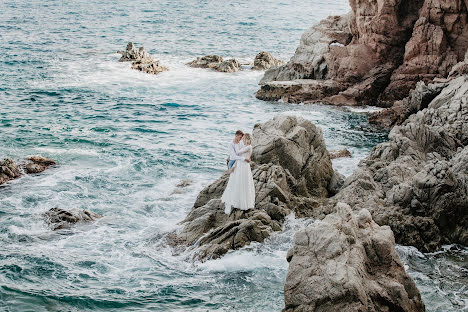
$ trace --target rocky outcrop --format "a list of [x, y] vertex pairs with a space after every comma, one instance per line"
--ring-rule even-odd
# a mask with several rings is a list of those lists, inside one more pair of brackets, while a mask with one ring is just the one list
[[191, 67], [200, 68], [214, 68], [218, 66], [219, 64], [223, 62], [223, 58], [221, 56], [215, 55], [208, 55], [201, 57], [197, 57], [196, 59], [192, 61], [187, 64]]
[[330, 151], [330, 155], [331, 159], [342, 158], [348, 158], [352, 157], [352, 156], [351, 152], [348, 149], [344, 148], [346, 149]]
[[42, 172], [50, 166], [55, 165], [57, 164], [54, 160], [46, 158], [42, 156], [32, 156], [27, 158], [28, 161], [24, 164], [22, 164], [22, 166], [26, 172], [27, 173], [29, 174], [33, 174]]
[[8, 158], [1, 161], [0, 162], [0, 185], [4, 183], [17, 178], [21, 176], [21, 172], [20, 170], [13, 160]]
[[102, 216], [96, 213], [92, 212], [88, 210], [84, 210], [76, 209], [66, 210], [58, 208], [52, 208], [44, 213], [43, 216], [45, 221], [50, 228], [55, 231], [56, 230], [68, 228], [77, 223], [86, 222], [91, 222], [96, 220], [102, 217]]
[[454, 66], [449, 74], [449, 78], [454, 78], [459, 77], [464, 75], [468, 75], [468, 48], [467, 50], [463, 61], [458, 63]]
[[265, 70], [270, 68], [273, 67], [284, 65], [284, 62], [280, 60], [273, 57], [270, 53], [263, 51], [256, 55], [254, 62], [253, 70]]
[[285, 116], [277, 116], [272, 120], [255, 126], [253, 132], [253, 141], [252, 170], [256, 192], [255, 208], [244, 212], [234, 208], [229, 216], [224, 213], [224, 206], [220, 199], [229, 178], [227, 173], [201, 191], [192, 209], [182, 223], [182, 229], [167, 236], [169, 243], [174, 246], [193, 246], [197, 248], [196, 257], [202, 260], [220, 257], [229, 250], [237, 249], [254, 241], [261, 242], [273, 232], [281, 230], [286, 216], [293, 212], [298, 216], [314, 216], [316, 209], [331, 192], [329, 185], [334, 175], [330, 158], [325, 146], [321, 130], [310, 122], [299, 117]]
[[239, 71], [241, 67], [241, 64], [235, 59], [229, 59], [222, 62], [214, 68], [216, 71], [230, 73]]
[[389, 134], [389, 141], [381, 144], [374, 148], [369, 156], [360, 163], [358, 169], [345, 181], [344, 185], [337, 195], [331, 199], [329, 204], [322, 207], [327, 214], [336, 201], [349, 204], [355, 211], [364, 208], [369, 210], [378, 224], [391, 226], [398, 244], [414, 246], [424, 252], [437, 250], [443, 244], [458, 243], [464, 245], [468, 244], [468, 89], [468, 76], [463, 76], [447, 82], [445, 87], [430, 101], [426, 108], [412, 115], [399, 126], [395, 126]]
[[[409, 1], [390, 1], [379, 0], [375, 2], [350, 0], [352, 11], [349, 15], [329, 17], [310, 29], [302, 36], [300, 44], [294, 55], [286, 65], [268, 70], [260, 82], [261, 88], [257, 93], [258, 98], [266, 100], [278, 99], [277, 94], [282, 93], [281, 99], [293, 102], [321, 102], [337, 105], [377, 105], [389, 108], [396, 101], [404, 99], [420, 80], [427, 83], [439, 78], [446, 78], [455, 64], [462, 61], [468, 47], [468, 13], [466, 1], [457, 0], [443, 1], [425, 0]], [[292, 83], [295, 87], [291, 89], [286, 82]], [[326, 89], [320, 93], [321, 86]], [[337, 87], [330, 89], [330, 84]]]
[[363, 311], [405, 311], [410, 312], [425, 311], [424, 304], [414, 282], [406, 272], [395, 250], [395, 243], [392, 231], [388, 226], [379, 226], [373, 221], [370, 212], [364, 209], [354, 215], [348, 205], [338, 202], [336, 209], [337, 213], [328, 215], [325, 219], [316, 222], [295, 234], [294, 246], [288, 253], [289, 268], [284, 289], [285, 307], [283, 311], [287, 312], [298, 311], [339, 311], [348, 312]]
[[131, 68], [147, 73], [156, 75], [169, 69], [161, 65], [160, 61], [154, 60], [152, 56], [141, 46], [138, 50], [131, 41], [127, 45], [127, 46], [125, 51], [118, 51], [122, 56], [119, 61], [122, 62], [132, 62]]
[[22, 161], [17, 164], [11, 159], [5, 159], [2, 161], [0, 161], [0, 185], [11, 180], [18, 178], [25, 172], [28, 174], [32, 174], [39, 173], [43, 171], [50, 166], [54, 165], [57, 163], [50, 159], [40, 156], [29, 156], [26, 161]]

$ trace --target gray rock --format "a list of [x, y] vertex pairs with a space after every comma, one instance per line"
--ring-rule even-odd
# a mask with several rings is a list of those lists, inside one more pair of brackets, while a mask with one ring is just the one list
[[42, 172], [47, 168], [52, 165], [56, 165], [56, 163], [54, 160], [50, 159], [40, 156], [32, 156], [27, 158], [28, 162], [26, 164], [22, 164], [22, 166], [28, 174], [33, 174]]
[[328, 187], [333, 174], [330, 158], [324, 143], [321, 130], [308, 121], [299, 117], [285, 116], [277, 116], [272, 120], [255, 126], [253, 133], [253, 154], [252, 171], [256, 193], [255, 208], [247, 211], [233, 210], [229, 216], [224, 213], [224, 206], [220, 199], [229, 178], [228, 172], [201, 191], [195, 202], [194, 206], [182, 223], [182, 229], [167, 236], [168, 242], [173, 246], [197, 247], [196, 257], [201, 260], [217, 258], [229, 251], [249, 244], [253, 241], [261, 242], [275, 231], [280, 231], [287, 215], [294, 212], [298, 217], [313, 216], [323, 211], [317, 209], [329, 194]]
[[347, 149], [345, 148], [341, 150], [334, 150], [329, 152], [330, 154], [331, 159], [342, 158], [348, 158], [352, 157], [351, 152]]
[[162, 65], [161, 65], [160, 61], [155, 61], [151, 55], [141, 46], [138, 50], [131, 41], [127, 44], [126, 51], [118, 51], [122, 56], [119, 61], [122, 62], [132, 62], [131, 68], [136, 70], [155, 75], [168, 70], [168, 68]]
[[44, 213], [43, 216], [45, 221], [52, 230], [56, 230], [68, 228], [77, 223], [82, 222], [91, 222], [97, 220], [103, 216], [88, 210], [82, 210], [76, 209], [66, 210], [58, 208], [52, 208]]
[[0, 162], [0, 185], [6, 182], [20, 177], [21, 176], [21, 172], [18, 167], [12, 159], [7, 158], [1, 161]]
[[462, 76], [449, 82], [429, 104], [426, 108], [410, 116], [402, 125], [394, 127], [389, 135], [389, 141], [378, 145], [371, 151], [370, 155], [359, 164], [359, 168], [346, 180], [344, 185], [337, 195], [330, 200], [330, 205], [339, 201], [347, 203], [355, 210], [368, 209], [377, 223], [383, 225], [390, 225], [399, 244], [414, 246], [424, 252], [437, 250], [443, 244], [458, 243], [464, 245], [468, 244], [468, 108], [468, 76]]
[[218, 65], [215, 67], [214, 67], [216, 71], [230, 73], [239, 71], [241, 67], [241, 64], [235, 59], [229, 59], [222, 62]]
[[283, 311], [350, 311], [425, 311], [424, 304], [414, 282], [406, 272], [395, 250], [395, 243], [392, 231], [388, 226], [379, 226], [372, 219], [369, 211], [364, 209], [354, 215], [348, 205], [339, 202], [336, 207], [337, 213], [328, 215], [324, 220], [316, 222], [295, 234], [294, 246], [288, 253], [289, 268], [284, 289], [285, 307]]
[[273, 67], [284, 65], [284, 62], [280, 60], [273, 57], [270, 53], [263, 51], [256, 55], [254, 62], [253, 70], [265, 70], [270, 68]]
[[215, 55], [205, 55], [207, 56], [199, 57], [198, 58], [192, 61], [187, 64], [191, 67], [200, 68], [214, 68], [218, 66], [219, 64], [223, 62], [223, 58], [221, 56]]

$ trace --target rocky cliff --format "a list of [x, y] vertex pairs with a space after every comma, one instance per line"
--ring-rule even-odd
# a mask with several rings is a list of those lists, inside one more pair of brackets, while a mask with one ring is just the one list
[[341, 311], [345, 312], [392, 311], [401, 311], [412, 312], [425, 311], [421, 296], [414, 282], [406, 272], [395, 250], [395, 243], [392, 231], [388, 226], [379, 226], [373, 221], [369, 212], [364, 209], [357, 213], [353, 213], [347, 204], [338, 203], [336, 207], [337, 213], [328, 215], [324, 220], [315, 222], [311, 226], [295, 233], [294, 246], [288, 253], [289, 268], [284, 289], [285, 305], [284, 312], [303, 311]]
[[427, 83], [437, 78], [444, 78], [448, 76], [455, 64], [463, 60], [468, 47], [468, 2], [461, 0], [438, 1], [434, 0], [397, 1], [388, 1], [350, 0], [352, 12], [347, 15], [330, 17], [314, 26], [304, 34], [294, 55], [286, 65], [268, 70], [260, 82], [261, 88], [257, 93], [258, 98], [268, 100], [283, 100], [287, 102], [311, 102], [318, 101], [338, 105], [377, 105], [389, 108], [395, 101], [404, 99], [420, 80]]
[[299, 117], [287, 116], [278, 116], [268, 122], [256, 125], [253, 131], [253, 141], [252, 170], [256, 192], [255, 208], [247, 211], [233, 210], [229, 216], [224, 213], [224, 204], [219, 200], [230, 177], [227, 173], [201, 191], [192, 209], [182, 223], [182, 229], [167, 236], [169, 243], [180, 248], [195, 247], [197, 257], [202, 260], [220, 257], [230, 250], [242, 247], [253, 241], [261, 242], [275, 231], [280, 231], [287, 215], [294, 212], [297, 216], [313, 216], [325, 198], [334, 193], [339, 178], [334, 174], [329, 154], [325, 146], [321, 130], [310, 122]]

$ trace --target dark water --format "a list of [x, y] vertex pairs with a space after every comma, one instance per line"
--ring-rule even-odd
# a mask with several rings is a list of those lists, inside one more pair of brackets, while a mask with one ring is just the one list
[[[283, 304], [282, 290], [287, 269], [286, 256], [294, 231], [312, 221], [289, 219], [285, 231], [263, 244], [256, 244], [229, 254], [222, 259], [201, 264], [187, 262], [184, 254], [175, 258], [159, 238], [161, 233], [175, 229], [190, 208], [202, 187], [219, 176], [224, 168], [225, 146], [237, 127], [249, 132], [255, 123], [265, 121], [278, 114], [297, 114], [321, 126], [328, 146], [333, 149], [347, 147], [355, 157], [335, 161], [335, 169], [348, 175], [373, 146], [386, 139], [386, 134], [368, 127], [364, 110], [346, 111], [323, 106], [292, 105], [257, 101], [254, 96], [261, 73], [244, 68], [240, 73], [228, 74], [190, 68], [184, 65], [196, 56], [213, 53], [249, 61], [263, 49], [285, 60], [292, 55], [302, 33], [320, 18], [349, 11], [347, 1], [269, 1], [152, 1], [15, 1], [0, 2], [0, 157], [23, 158], [28, 155], [41, 154], [57, 160], [60, 165], [37, 176], [26, 176], [0, 187], [0, 311], [109, 311], [186, 310], [265, 311], [280, 310]], [[435, 303], [427, 311], [459, 311], [467, 301], [466, 278], [466, 254], [464, 250], [404, 258], [426, 301]], [[40, 214], [52, 207], [90, 209], [106, 217], [93, 224], [78, 226], [71, 230], [52, 233], [44, 224]], [[170, 70], [155, 77], [131, 70], [128, 64], [118, 62], [117, 50], [123, 49], [129, 40], [145, 47]], [[173, 192], [181, 179], [190, 179], [194, 183], [182, 192]]]

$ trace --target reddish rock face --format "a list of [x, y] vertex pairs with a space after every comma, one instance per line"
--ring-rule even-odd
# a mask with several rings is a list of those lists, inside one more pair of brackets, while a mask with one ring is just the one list
[[[352, 13], [341, 17], [330, 17], [312, 28], [304, 34], [299, 47], [289, 63], [276, 69], [267, 71], [261, 81], [262, 89], [257, 95], [260, 99], [270, 100], [268, 84], [274, 81], [287, 81], [307, 78], [309, 81], [297, 81], [294, 85], [312, 83], [310, 80], [331, 80], [338, 85], [336, 93], [323, 92], [324, 98], [317, 99], [315, 95], [320, 94], [314, 87], [314, 92], [309, 94], [303, 90], [311, 89], [304, 86], [295, 89], [283, 90], [283, 98], [294, 99], [295, 102], [314, 102], [318, 101], [338, 105], [376, 105], [386, 107], [392, 106], [394, 102], [404, 99], [415, 86], [418, 81], [431, 82], [437, 78], [447, 78], [453, 67], [463, 60], [468, 47], [468, 0], [416, 0], [412, 1], [396, 0], [350, 0]], [[286, 84], [277, 82], [275, 88], [269, 88], [278, 94], [277, 86]], [[460, 65], [455, 74], [466, 71]], [[336, 40], [344, 36], [347, 40]]]

